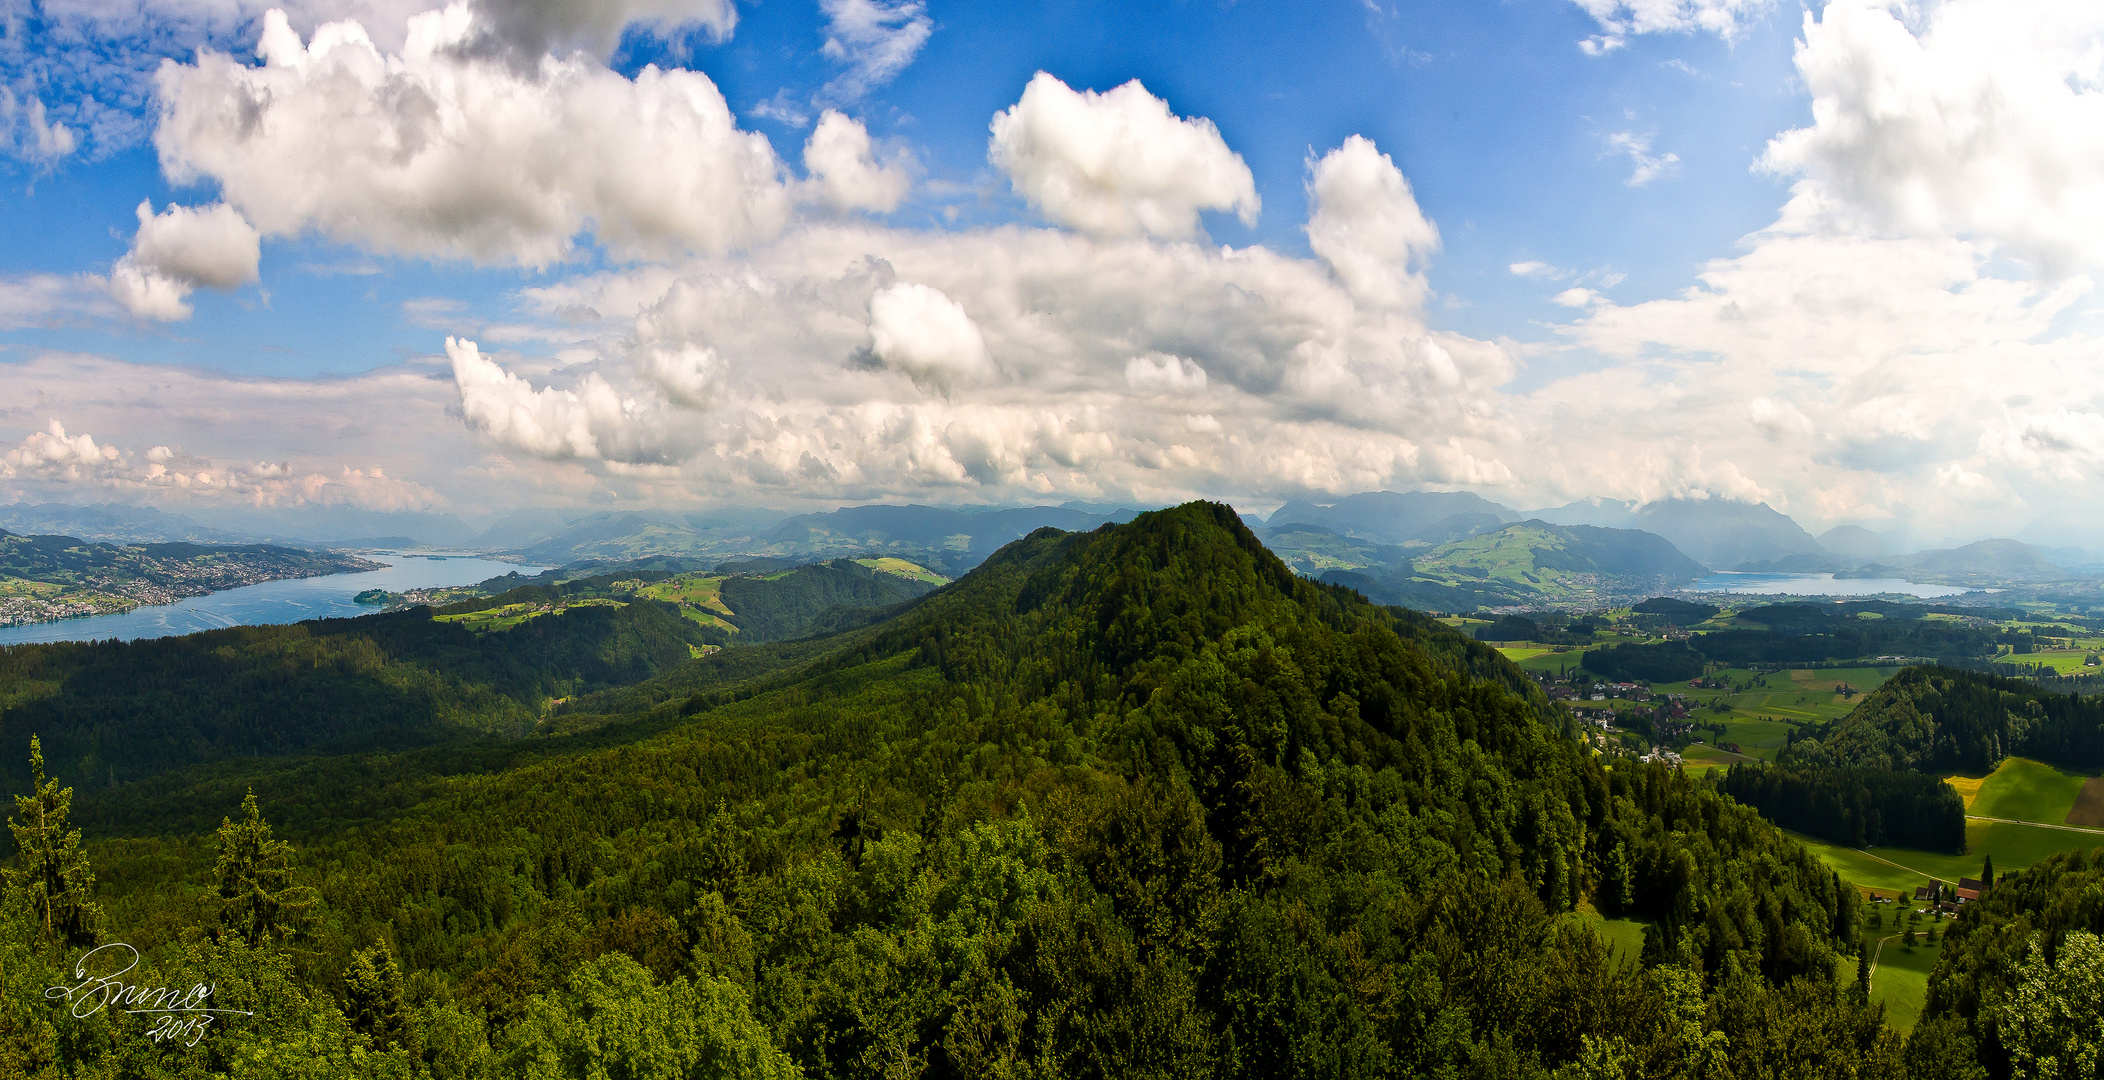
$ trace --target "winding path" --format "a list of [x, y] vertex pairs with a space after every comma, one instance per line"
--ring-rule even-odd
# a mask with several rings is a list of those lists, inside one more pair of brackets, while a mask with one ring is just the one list
[[2055, 824], [1980, 816], [1967, 814], [1966, 820], [2021, 825], [2093, 834], [2104, 835], [2104, 829], [2060, 824]]

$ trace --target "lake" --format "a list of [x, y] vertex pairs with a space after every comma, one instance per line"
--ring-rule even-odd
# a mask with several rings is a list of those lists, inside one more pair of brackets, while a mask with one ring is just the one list
[[1736, 594], [1779, 594], [1805, 596], [1863, 596], [1883, 594], [1900, 594], [1923, 598], [1956, 596], [1970, 591], [1963, 587], [1915, 583], [1893, 578], [1839, 579], [1830, 574], [1718, 572], [1697, 580], [1690, 586], [1691, 591]]
[[125, 613], [0, 628], [0, 645], [42, 642], [159, 638], [239, 625], [282, 624], [327, 617], [353, 617], [374, 612], [376, 607], [354, 603], [356, 593], [377, 588], [396, 593], [416, 588], [471, 585], [515, 571], [530, 576], [548, 568], [491, 560], [472, 553], [421, 552], [416, 553], [364, 553], [370, 560], [390, 564], [378, 571], [269, 582], [185, 599], [172, 604], [143, 606]]

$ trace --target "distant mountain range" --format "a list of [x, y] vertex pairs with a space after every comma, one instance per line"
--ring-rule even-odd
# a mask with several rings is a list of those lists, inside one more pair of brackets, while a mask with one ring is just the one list
[[[1605, 598], [1641, 590], [1672, 590], [1709, 571], [1821, 573], [1971, 586], [2064, 581], [2097, 569], [2083, 552], [2048, 551], [2011, 539], [1993, 539], [1949, 549], [1896, 554], [1883, 536], [1858, 526], [1838, 526], [1817, 537], [1766, 504], [1713, 499], [1667, 499], [1644, 504], [1592, 499], [1534, 511], [1515, 510], [1470, 492], [1382, 491], [1347, 495], [1330, 502], [1291, 500], [1267, 516], [1242, 517], [1290, 565], [1310, 576], [1352, 581], [1383, 597], [1414, 596], [1416, 605], [1439, 608]], [[454, 514], [311, 508], [306, 512], [214, 508], [185, 516], [118, 504], [0, 506], [0, 529], [72, 536], [105, 543], [288, 541], [311, 547], [462, 547], [555, 566], [665, 558], [696, 560], [786, 560], [785, 565], [850, 556], [896, 555], [955, 578], [1002, 546], [1043, 526], [1080, 532], [1131, 519], [1138, 508], [1073, 503], [1002, 509], [870, 504], [805, 515], [751, 506], [700, 511], [628, 510], [581, 513], [530, 507], [473, 526]]]
[[0, 507], [0, 528], [17, 534], [66, 536], [93, 542], [126, 544], [163, 542], [242, 543], [256, 538], [212, 528], [183, 515], [166, 513], [153, 508], [118, 504], [94, 504], [84, 505], [19, 503]]
[[1247, 519], [1271, 548], [1301, 573], [1357, 588], [1376, 600], [1442, 610], [1526, 604], [1608, 600], [1646, 591], [1681, 588], [1710, 571], [1814, 573], [1968, 586], [2064, 581], [2083, 576], [2058, 555], [2015, 540], [1997, 539], [1951, 548], [1894, 556], [1882, 537], [1864, 528], [1842, 525], [1816, 538], [1768, 505], [1678, 498], [1643, 505], [1591, 499], [1525, 514], [1469, 493], [1379, 492], [1349, 496], [1327, 505], [1296, 499], [1264, 519]]
[[1749, 504], [1716, 499], [1668, 499], [1645, 504], [1590, 500], [1535, 512], [1534, 516], [1558, 524], [1644, 530], [1664, 537], [1683, 553], [1713, 570], [1766, 570], [1808, 572], [1831, 570], [1834, 555], [1794, 521], [1763, 503]]
[[[1440, 610], [1463, 610], [1549, 601], [1598, 603], [1630, 593], [1679, 588], [1707, 571], [1660, 536], [1648, 532], [1587, 526], [1564, 526], [1528, 519], [1441, 544], [1410, 549], [1329, 545], [1329, 559], [1338, 564], [1355, 554], [1371, 559], [1358, 567], [1303, 568], [1325, 582], [1349, 586], [1380, 602]], [[1289, 525], [1267, 532], [1267, 543], [1282, 555], [1311, 539], [1309, 526]]]
[[805, 561], [874, 554], [899, 556], [954, 578], [1005, 545], [1047, 525], [1065, 531], [1087, 531], [1105, 524], [1130, 520], [1137, 511], [1123, 508], [1107, 513], [1053, 506], [977, 510], [908, 505], [870, 505], [788, 517], [764, 512], [677, 515], [665, 512], [633, 511], [592, 515], [506, 553], [534, 562], [561, 566], [587, 560], [618, 562], [653, 556], [785, 559]]
[[1446, 543], [1497, 528], [1522, 516], [1509, 509], [1468, 492], [1380, 492], [1351, 495], [1324, 507], [1302, 500], [1289, 501], [1263, 522], [1271, 528], [1293, 524], [1317, 526], [1345, 536], [1396, 545], [1418, 540], [1433, 543]]

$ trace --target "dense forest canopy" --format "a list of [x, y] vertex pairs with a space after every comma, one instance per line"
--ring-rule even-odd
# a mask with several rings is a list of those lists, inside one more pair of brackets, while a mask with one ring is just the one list
[[1912, 772], [1789, 765], [1774, 767], [1756, 763], [1731, 765], [1722, 781], [1721, 790], [1776, 824], [1854, 848], [1892, 846], [1962, 853], [1965, 847], [1965, 806], [1954, 788], [1934, 776]]
[[1837, 725], [1810, 728], [1789, 749], [1787, 757], [1798, 762], [1893, 770], [1990, 772], [2007, 756], [2024, 756], [2083, 771], [2104, 765], [2104, 699], [2053, 693], [2028, 682], [1989, 674], [1938, 667], [1907, 668], [1872, 692]]
[[[122, 786], [72, 794], [50, 780], [18, 804], [20, 865], [58, 865], [92, 851], [93, 873], [10, 876], [0, 923], [0, 1066], [44, 1075], [1408, 1077], [1911, 1076], [1911, 1047], [1839, 978], [1861, 946], [1858, 895], [1776, 827], [1714, 787], [1661, 765], [1602, 761], [1569, 736], [1534, 683], [1494, 651], [1422, 617], [1294, 576], [1223, 506], [1192, 504], [1083, 534], [1039, 530], [888, 621], [823, 639], [725, 650], [583, 698], [569, 733], [201, 764]], [[138, 977], [158, 986], [212, 981], [237, 1017], [190, 1046], [149, 1041], [121, 1014], [76, 1020], [44, 1001], [88, 938], [143, 949]], [[1582, 907], [1646, 923], [1642, 957], [1614, 955], [1573, 911]], [[37, 910], [78, 911], [72, 937], [43, 931]]]

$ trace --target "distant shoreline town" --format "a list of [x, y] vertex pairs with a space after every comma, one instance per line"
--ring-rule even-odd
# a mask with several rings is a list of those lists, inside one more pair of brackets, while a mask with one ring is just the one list
[[213, 545], [182, 543], [115, 545], [58, 536], [27, 536], [0, 530], [0, 627], [14, 627], [129, 612], [143, 606], [169, 604], [184, 599], [267, 582], [383, 569], [383, 564], [349, 554], [313, 551], [269, 545]]

